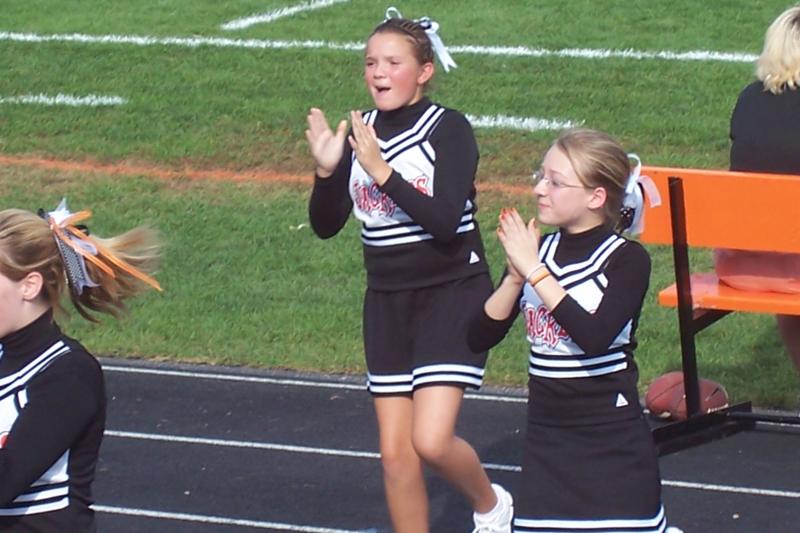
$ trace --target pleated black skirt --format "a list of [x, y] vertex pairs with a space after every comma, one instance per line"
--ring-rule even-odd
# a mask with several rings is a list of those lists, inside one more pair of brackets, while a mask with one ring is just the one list
[[656, 452], [648, 426], [642, 418], [587, 426], [549, 426], [529, 422], [522, 468], [522, 481], [515, 505], [516, 515], [513, 528], [516, 533], [579, 531], [583, 533], [616, 531], [653, 533], [666, 531], [666, 524], [661, 499], [661, 484]]

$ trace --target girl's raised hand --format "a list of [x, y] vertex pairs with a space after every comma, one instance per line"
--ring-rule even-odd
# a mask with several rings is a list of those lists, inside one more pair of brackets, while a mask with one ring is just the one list
[[[521, 285], [525, 282], [524, 274], [519, 273], [507, 256], [506, 257], [506, 263], [507, 277], [514, 282]], [[498, 233], [500, 231], [498, 228]]]
[[311, 153], [315, 161], [317, 175], [321, 178], [329, 177], [335, 170], [343, 154], [347, 123], [345, 119], [339, 122], [335, 135], [327, 122], [324, 114], [319, 108], [311, 108], [307, 117], [308, 128], [305, 132]]
[[357, 159], [366, 172], [373, 178], [378, 185], [382, 185], [388, 180], [392, 173], [392, 169], [385, 161], [381, 155], [377, 135], [372, 125], [364, 124], [361, 111], [351, 111], [352, 134], [348, 138], [351, 147]]
[[538, 255], [538, 246], [540, 234], [535, 218], [533, 218], [526, 224], [514, 208], [502, 208], [499, 218], [499, 225], [497, 231], [498, 237], [505, 251], [509, 271], [512, 275], [517, 276], [521, 279], [540, 262]]

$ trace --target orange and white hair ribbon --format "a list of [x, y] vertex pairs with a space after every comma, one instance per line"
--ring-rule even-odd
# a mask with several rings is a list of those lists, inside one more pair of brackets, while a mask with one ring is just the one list
[[112, 265], [159, 291], [163, 290], [156, 280], [116, 256], [115, 253], [103, 246], [99, 241], [77, 227], [76, 224], [91, 217], [91, 211], [87, 210], [71, 213], [66, 205], [66, 199], [62, 199], [56, 210], [47, 213], [46, 218], [55, 237], [64, 262], [71, 289], [79, 296], [86, 287], [95, 287], [99, 285], [89, 276], [85, 262], [89, 262], [112, 278], [117, 278]]

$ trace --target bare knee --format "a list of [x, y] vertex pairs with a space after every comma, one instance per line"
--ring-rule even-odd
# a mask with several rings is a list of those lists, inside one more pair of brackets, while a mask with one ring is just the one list
[[415, 450], [411, 442], [405, 443], [397, 443], [383, 444], [381, 447], [381, 460], [384, 476], [388, 479], [401, 479], [421, 470], [420, 459]]
[[441, 464], [446, 458], [449, 452], [452, 441], [452, 435], [446, 435], [435, 433], [429, 433], [421, 431], [416, 431], [412, 438], [413, 445], [416, 452], [423, 461], [428, 464], [434, 466]]

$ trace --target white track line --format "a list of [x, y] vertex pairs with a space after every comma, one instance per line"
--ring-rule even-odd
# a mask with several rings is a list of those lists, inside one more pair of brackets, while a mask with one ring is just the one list
[[[208, 438], [133, 432], [110, 430], [106, 430], [105, 435], [111, 437], [164, 442], [238, 448], [254, 449], [306, 454], [365, 459], [380, 459], [380, 454], [376, 452], [346, 450], [283, 444]], [[484, 469], [500, 471], [517, 472], [521, 471], [520, 466], [484, 463]]]
[[[337, 382], [326, 382], [285, 378], [274, 378], [227, 374], [198, 372], [175, 370], [166, 370], [110, 365], [102, 365], [105, 371], [189, 378], [194, 378], [229, 381], [271, 384], [283, 386], [295, 386], [366, 391], [366, 385], [356, 385], [351, 383]], [[514, 403], [526, 403], [527, 399], [523, 397], [499, 395], [466, 393], [465, 398], [478, 400]]]
[[187, 444], [196, 444], [210, 446], [254, 449], [317, 455], [368, 459], [379, 459], [380, 455], [376, 452], [356, 451], [271, 443], [192, 437], [188, 437], [173, 435], [155, 434], [110, 430], [106, 430], [105, 435], [110, 437]]
[[81, 96], [67, 95], [59, 93], [54, 95], [41, 94], [31, 94], [7, 97], [0, 97], [0, 104], [28, 104], [54, 106], [70, 106], [77, 107], [86, 106], [90, 107], [124, 105], [128, 101], [118, 96], [111, 96], [91, 95]]
[[[240, 48], [251, 49], [323, 49], [357, 51], [363, 50], [364, 43], [338, 43], [316, 40], [277, 40], [237, 39], [210, 37], [159, 37], [136, 35], [94, 35], [74, 33], [70, 34], [47, 34], [8, 32], [0, 32], [0, 41], [7, 41], [37, 43], [54, 42], [93, 44], [129, 44], [141, 46], [163, 46]], [[741, 63], [753, 63], [758, 55], [738, 52], [724, 52], [701, 50], [675, 52], [666, 50], [656, 51], [645, 51], [629, 49], [593, 49], [579, 48], [559, 49], [555, 50], [522, 46], [497, 46], [458, 45], [447, 47], [451, 53], [490, 56], [532, 57], [536, 58], [549, 57], [560, 57], [582, 59], [619, 59], [685, 61], [715, 61]]]
[[164, 370], [145, 368], [110, 365], [103, 365], [103, 370], [107, 371], [127, 373], [142, 374], [176, 377], [208, 379], [214, 380], [272, 384], [286, 386], [298, 386], [340, 389], [366, 391], [366, 385], [357, 385], [349, 383], [327, 382], [321, 382], [306, 380], [261, 377], [240, 375], [173, 370]]
[[746, 487], [742, 487], [714, 484], [667, 480], [663, 480], [662, 485], [680, 488], [685, 488], [709, 491], [733, 493], [760, 496], [779, 497], [800, 499], [800, 492], [770, 489], [762, 489]]
[[[106, 430], [105, 435], [111, 437], [174, 443], [207, 445], [212, 446], [255, 449], [329, 456], [370, 459], [379, 459], [380, 455], [376, 452], [359, 451], [269, 443], [179, 436], [110, 430]], [[800, 492], [771, 489], [764, 489], [715, 484], [669, 480], [662, 480], [663, 485], [668, 486], [715, 492], [724, 492], [749, 495], [800, 499]], [[510, 472], [521, 472], [521, 466], [490, 463], [483, 463], [484, 468], [488, 470]]]
[[319, 527], [242, 519], [184, 513], [168, 512], [144, 509], [110, 506], [95, 504], [91, 506], [96, 512], [162, 519], [167, 519], [230, 526], [237, 526], [284, 531], [293, 531], [303, 533], [361, 533], [365, 530], [350, 530]]
[[349, 1], [350, 0], [312, 0], [314, 1], [300, 3], [294, 6], [281, 8], [265, 13], [246, 17], [233, 20], [220, 26], [224, 30], [235, 30], [244, 29], [254, 25], [267, 23], [302, 12], [314, 10]]

